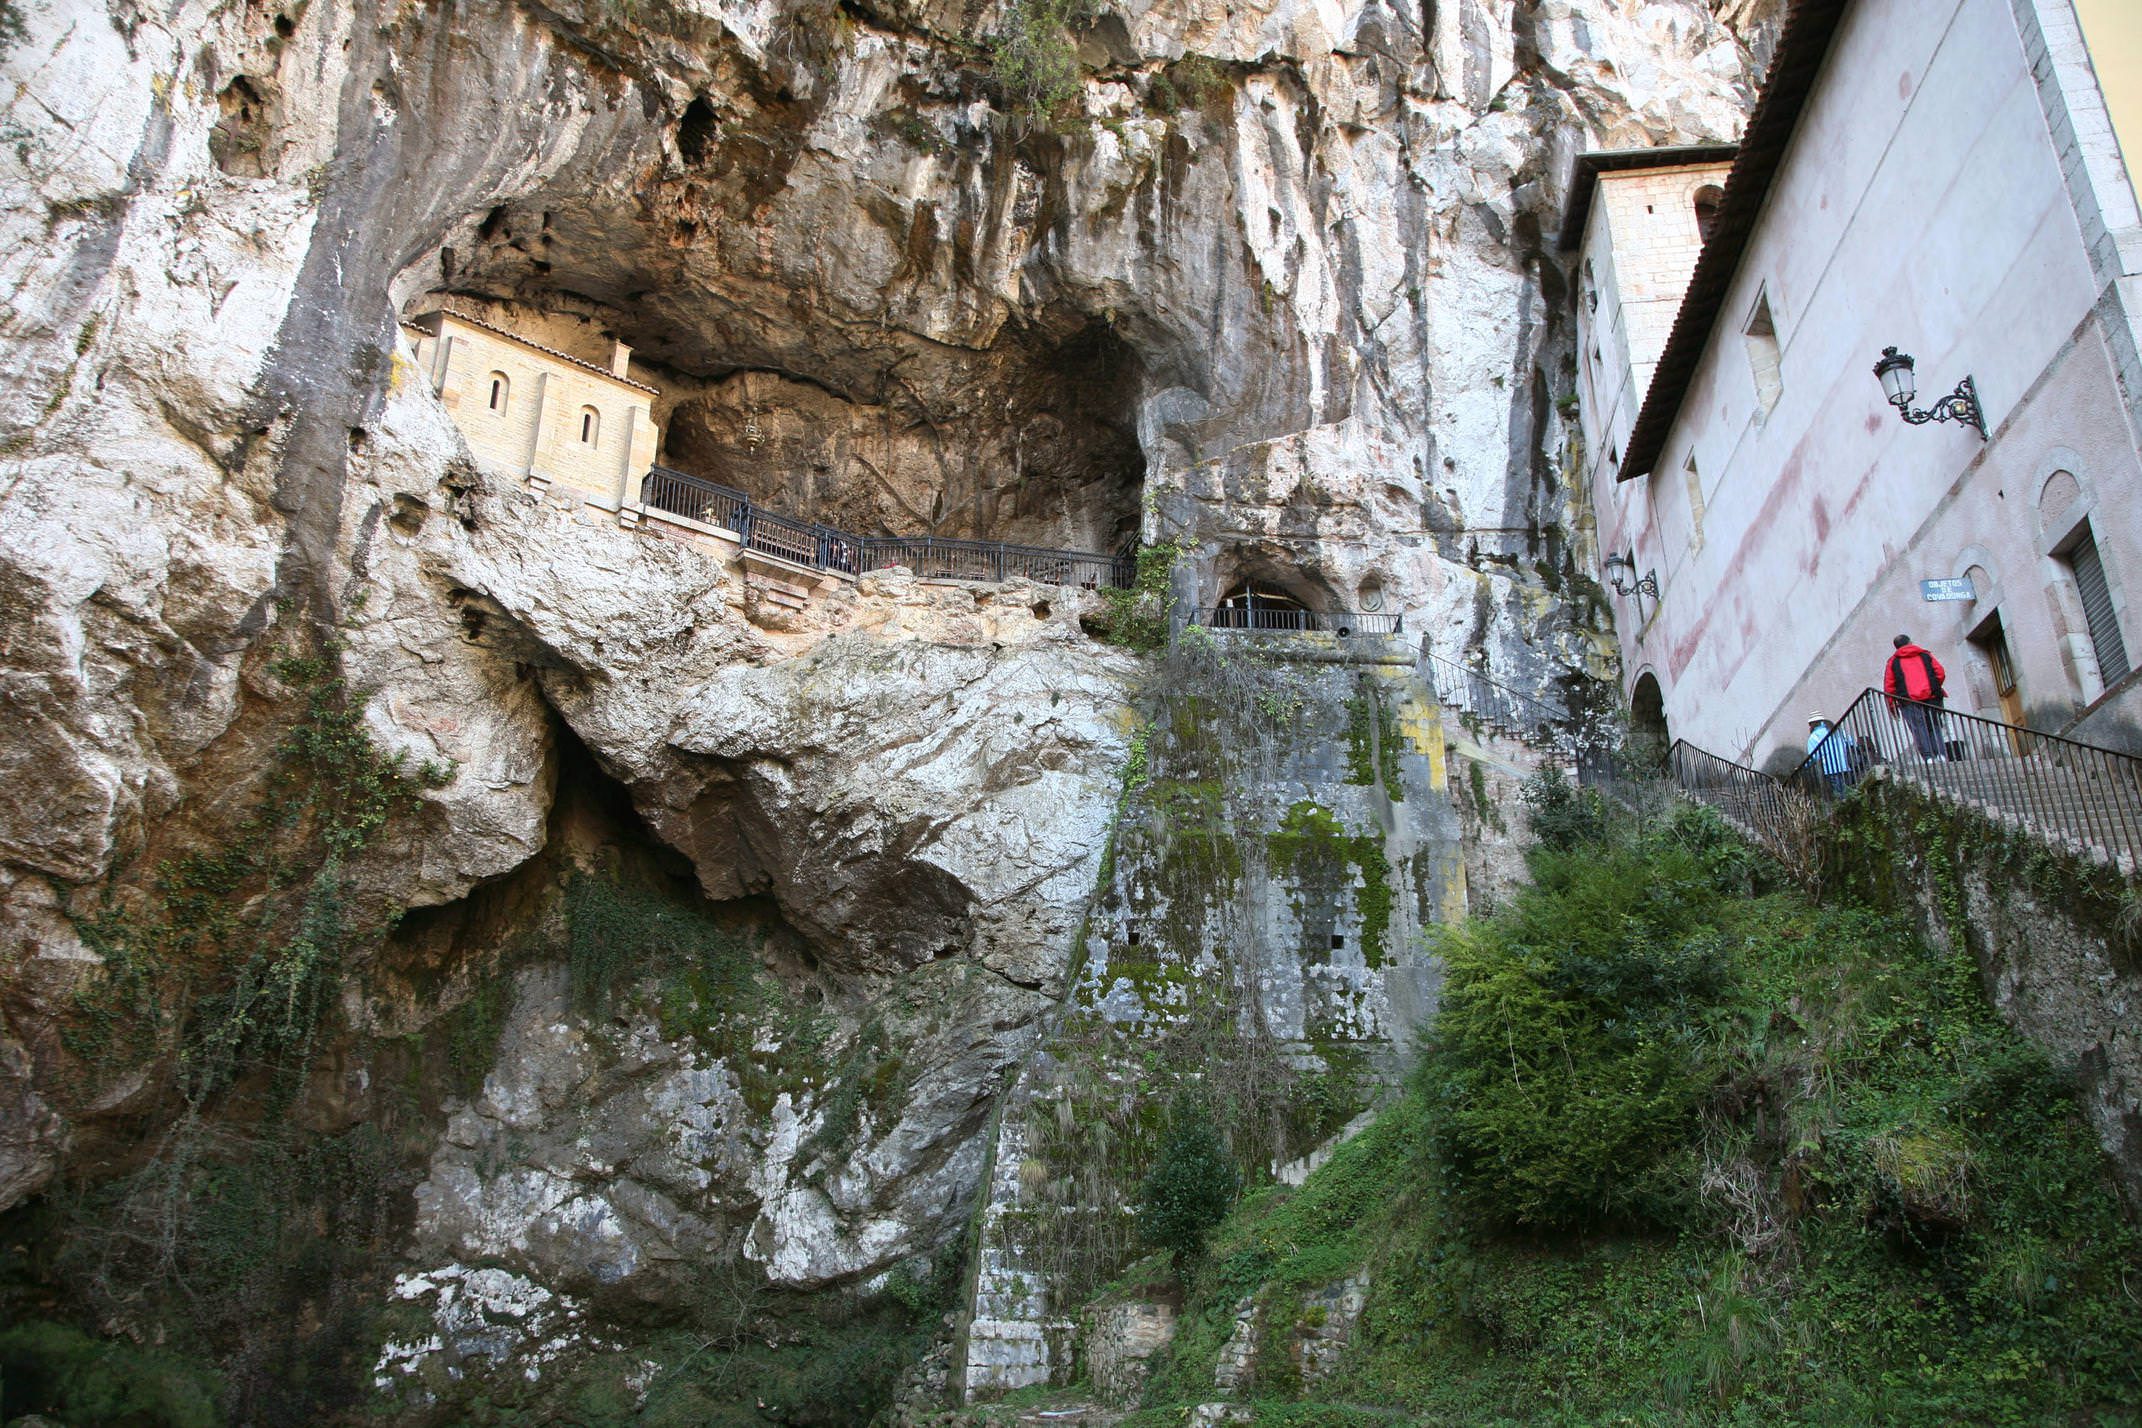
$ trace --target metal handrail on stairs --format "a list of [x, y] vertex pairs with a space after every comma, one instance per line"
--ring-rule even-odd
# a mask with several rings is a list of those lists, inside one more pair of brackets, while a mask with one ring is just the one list
[[1668, 750], [1667, 773], [1685, 797], [1710, 807], [1789, 866], [1796, 865], [1805, 852], [1813, 826], [1826, 810], [1799, 785], [1718, 756], [1679, 739]]
[[1612, 730], [1566, 707], [1557, 708], [1538, 695], [1526, 694], [1481, 671], [1435, 655], [1424, 636], [1420, 650], [1422, 672], [1443, 707], [1470, 715], [1486, 726], [1571, 760], [1581, 781], [1594, 782], [1614, 778], [1612, 749], [1618, 741]]
[[1879, 777], [1912, 787], [1939, 801], [1961, 807], [2064, 851], [2105, 862], [2129, 876], [2142, 868], [2142, 757], [1868, 689], [1833, 723], [1827, 736], [1788, 774], [1778, 779], [1677, 740], [1668, 759], [1671, 774], [1687, 796], [1710, 805], [1776, 852], [1791, 855], [1803, 849], [1814, 824], [1867, 779]]

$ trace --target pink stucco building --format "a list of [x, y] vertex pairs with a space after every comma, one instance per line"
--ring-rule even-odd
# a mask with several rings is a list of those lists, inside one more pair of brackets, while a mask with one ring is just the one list
[[[1799, 756], [1810, 710], [1836, 715], [1880, 676], [1895, 633], [1910, 633], [1948, 665], [1950, 706], [2142, 752], [2142, 294], [2142, 215], [2071, 0], [1796, 0], [1761, 99], [1739, 148], [1586, 155], [1579, 163], [1563, 238], [1578, 264], [1579, 399], [1600, 576], [1617, 555], [1615, 613], [1632, 710], [1701, 748], [1759, 766]], [[1891, 345], [1916, 358], [1917, 411], [1972, 378], [1988, 436], [1964, 421], [1905, 422], [1872, 371]], [[1970, 599], [1927, 600], [1922, 581], [1966, 577]]]

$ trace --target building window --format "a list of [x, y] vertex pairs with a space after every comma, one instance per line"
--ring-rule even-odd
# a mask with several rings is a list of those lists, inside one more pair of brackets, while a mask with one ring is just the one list
[[1704, 542], [1704, 525], [1705, 507], [1702, 491], [1700, 474], [1695, 456], [1692, 450], [1687, 456], [1684, 463], [1684, 477], [1689, 501], [1691, 525], [1688, 552], [1692, 555], [1701, 550]]
[[2117, 620], [2102, 560], [2087, 520], [2077, 536], [2060, 555], [2076, 585], [2103, 687], [2109, 688], [2130, 673], [2129, 659]]
[[583, 407], [581, 415], [580, 440], [583, 444], [596, 445], [599, 441], [599, 414], [594, 407]]
[[1707, 243], [1714, 231], [1724, 194], [1723, 189], [1716, 185], [1705, 185], [1697, 190], [1691, 199], [1700, 240]]
[[1769, 303], [1765, 292], [1759, 295], [1744, 332], [1760, 413], [1765, 419], [1773, 411], [1782, 393], [1781, 352]]
[[490, 376], [490, 383], [488, 407], [492, 411], [501, 415], [505, 414], [509, 398], [510, 382], [504, 373], [494, 371]]

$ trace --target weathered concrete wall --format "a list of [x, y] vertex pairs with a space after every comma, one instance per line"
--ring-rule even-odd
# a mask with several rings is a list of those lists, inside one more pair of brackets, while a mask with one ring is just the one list
[[[1859, 690], [1879, 681], [1893, 634], [1912, 633], [1951, 666], [1951, 705], [1990, 712], [1996, 707], [1989, 662], [1965, 637], [2002, 626], [2032, 721], [2058, 727], [2104, 687], [2061, 549], [2087, 524], [2103, 557], [2129, 651], [2142, 650], [2142, 617], [2131, 595], [2142, 575], [2142, 525], [2130, 496], [2142, 479], [2135, 427], [2132, 305], [2122, 295], [2140, 270], [2133, 194], [2120, 168], [2078, 40], [2056, 23], [2067, 4], [2005, 0], [1880, 1], [1850, 8], [1654, 472], [1624, 485], [1593, 468], [1601, 549], [1636, 549], [1639, 568], [1658, 570], [1662, 602], [1616, 603], [1627, 681], [1657, 675], [1673, 734], [1749, 764], [1801, 737], [1808, 708], [1840, 712]], [[1921, 407], [1973, 375], [1993, 440], [1957, 423], [1907, 427], [1885, 403], [1870, 366], [1893, 343], [1916, 357]], [[1759, 300], [1767, 300], [1781, 349], [1782, 394], [1765, 415], [1744, 330]], [[1921, 578], [1971, 576], [1976, 602], [1925, 604]]]
[[1251, 1174], [1268, 1174], [1338, 1131], [1399, 1075], [1437, 999], [1437, 968], [1421, 948], [1420, 928], [1464, 915], [1465, 881], [1438, 709], [1403, 645], [1308, 636], [1210, 635], [1194, 630], [1163, 671], [1159, 714], [1147, 729], [1115, 829], [1112, 866], [1082, 939], [1075, 987], [1063, 1014], [1008, 1096], [978, 1240], [962, 1385], [969, 1398], [1046, 1381], [1069, 1369], [1078, 1299], [1138, 1253], [1130, 1208], [1177, 1097], [1188, 1096], [1214, 1118]]
[[2142, 756], [2142, 672], [2132, 674], [2106, 691], [2060, 732], [2069, 738]]

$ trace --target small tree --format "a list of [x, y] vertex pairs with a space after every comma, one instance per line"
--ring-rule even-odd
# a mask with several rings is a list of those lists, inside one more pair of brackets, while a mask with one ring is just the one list
[[1529, 829], [1540, 845], [1558, 852], [1568, 852], [1580, 844], [1597, 841], [1605, 836], [1607, 829], [1606, 807], [1598, 792], [1571, 782], [1559, 767], [1548, 765], [1524, 781], [1519, 794], [1527, 808]]
[[1240, 1189], [1241, 1178], [1233, 1158], [1203, 1108], [1179, 1102], [1171, 1113], [1169, 1129], [1156, 1161], [1142, 1184], [1138, 1205], [1140, 1235], [1151, 1248], [1167, 1251], [1178, 1269], [1202, 1251], [1209, 1231], [1225, 1217]]

